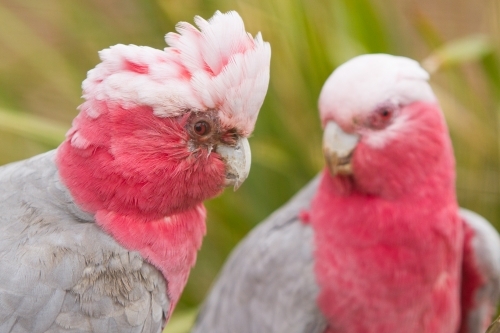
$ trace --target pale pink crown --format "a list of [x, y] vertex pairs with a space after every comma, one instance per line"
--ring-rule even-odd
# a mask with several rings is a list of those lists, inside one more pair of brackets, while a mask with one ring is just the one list
[[118, 103], [125, 108], [133, 108], [137, 106], [150, 106], [158, 117], [168, 117], [180, 115], [188, 110], [204, 111], [208, 109], [217, 109], [222, 122], [240, 130], [247, 136], [252, 132], [269, 84], [270, 44], [263, 41], [259, 32], [255, 38], [245, 31], [244, 23], [238, 13], [231, 11], [223, 14], [218, 11], [207, 21], [197, 15], [194, 20], [200, 31], [187, 22], [179, 22], [176, 27], [177, 33], [167, 33], [166, 40], [169, 45], [164, 51], [146, 47], [131, 45], [116, 45], [100, 52], [101, 63], [91, 70], [83, 84], [85, 102], [79, 108], [94, 119], [107, 110], [102, 104]]

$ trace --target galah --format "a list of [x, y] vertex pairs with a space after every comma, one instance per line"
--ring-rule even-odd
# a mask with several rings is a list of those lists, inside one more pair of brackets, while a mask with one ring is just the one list
[[455, 186], [455, 165], [452, 147], [443, 115], [428, 82], [429, 76], [414, 60], [379, 53], [356, 57], [337, 68], [324, 84], [319, 101], [320, 118], [324, 129], [323, 150], [327, 164], [324, 170], [293, 198], [250, 233], [230, 256], [201, 310], [193, 331], [197, 333], [257, 332], [262, 333], [386, 333], [459, 333], [484, 332], [491, 319], [500, 293], [500, 238], [494, 228], [482, 217], [457, 205]]
[[253, 130], [269, 81], [270, 47], [258, 33], [255, 38], [245, 31], [244, 23], [236, 12], [216, 13], [209, 21], [194, 17], [199, 30], [184, 21], [176, 26], [178, 33], [167, 33], [166, 40], [170, 46], [162, 50], [132, 45], [116, 45], [100, 52], [101, 63], [91, 70], [83, 84], [83, 103], [65, 140], [56, 150], [0, 168], [0, 332], [160, 332], [181, 294], [205, 232], [206, 212], [202, 201], [220, 194], [225, 186], [239, 187], [248, 175], [250, 164], [250, 152], [247, 138]]

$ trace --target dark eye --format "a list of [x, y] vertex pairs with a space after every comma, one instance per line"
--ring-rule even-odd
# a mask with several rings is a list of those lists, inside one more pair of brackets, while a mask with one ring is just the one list
[[199, 121], [195, 123], [193, 128], [195, 133], [198, 135], [203, 136], [209, 133], [211, 129], [210, 125], [205, 121]]
[[392, 122], [393, 115], [394, 113], [394, 109], [389, 107], [383, 107], [374, 111], [368, 118], [368, 125], [370, 128], [377, 129], [382, 129]]
[[383, 118], [387, 118], [391, 116], [392, 112], [391, 110], [387, 109], [381, 109], [379, 112], [381, 117]]

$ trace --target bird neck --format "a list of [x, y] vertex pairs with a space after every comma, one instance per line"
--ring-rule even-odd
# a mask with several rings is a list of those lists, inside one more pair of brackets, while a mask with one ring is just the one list
[[172, 312], [186, 284], [190, 270], [195, 265], [197, 252], [201, 246], [203, 238], [206, 232], [206, 211], [203, 204], [200, 204], [193, 209], [154, 220], [145, 220], [138, 216], [125, 215], [103, 210], [96, 211], [95, 218], [97, 224], [127, 249], [139, 252], [145, 260], [149, 262], [162, 272], [168, 286], [167, 292], [170, 303], [169, 317]]

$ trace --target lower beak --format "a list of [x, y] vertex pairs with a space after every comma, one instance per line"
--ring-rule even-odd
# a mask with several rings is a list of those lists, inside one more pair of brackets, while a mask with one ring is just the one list
[[332, 176], [336, 176], [337, 174], [344, 175], [348, 175], [352, 174], [351, 158], [354, 150], [359, 140], [359, 135], [355, 134], [349, 134], [344, 132], [337, 123], [330, 121], [325, 126], [323, 137], [323, 152], [327, 166]]
[[247, 138], [240, 138], [235, 145], [228, 146], [230, 145], [219, 144], [215, 150], [226, 163], [226, 171], [225, 186], [233, 186], [235, 191], [238, 189], [248, 176], [250, 170], [251, 160], [251, 152], [248, 140]]

